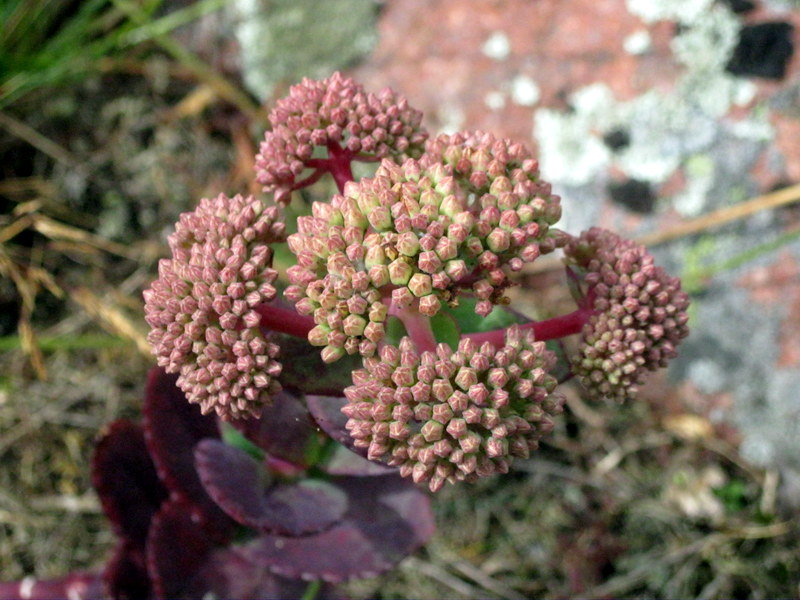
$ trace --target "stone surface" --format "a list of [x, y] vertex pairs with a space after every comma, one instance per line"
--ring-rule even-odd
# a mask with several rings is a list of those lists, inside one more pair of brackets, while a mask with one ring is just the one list
[[236, 0], [227, 7], [235, 24], [235, 35], [239, 44], [241, 67], [245, 84], [252, 93], [262, 100], [270, 98], [276, 86], [296, 83], [301, 77], [322, 78], [351, 64], [371, 50], [376, 40], [374, 26], [377, 10], [376, 3], [362, 0], [337, 0], [330, 2], [321, 2], [314, 0]]

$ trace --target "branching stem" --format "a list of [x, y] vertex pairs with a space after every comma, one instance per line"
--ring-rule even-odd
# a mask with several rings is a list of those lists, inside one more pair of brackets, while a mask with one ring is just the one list
[[345, 184], [354, 180], [351, 166], [351, 162], [353, 158], [353, 153], [347, 149], [343, 149], [337, 142], [329, 142], [327, 147], [329, 156], [328, 160], [328, 164], [329, 171], [335, 180], [340, 193], [343, 193]]
[[269, 330], [275, 331], [302, 338], [307, 338], [309, 332], [315, 325], [312, 317], [300, 315], [294, 310], [268, 304], [263, 304], [253, 309], [261, 316], [260, 326]]
[[405, 308], [399, 309], [393, 302], [389, 310], [389, 315], [397, 317], [403, 324], [409, 337], [410, 337], [420, 352], [429, 351], [435, 351], [437, 343], [431, 326], [431, 322], [429, 318], [421, 314], [413, 305]]
[[[520, 325], [520, 329], [533, 329], [536, 341], [546, 341], [560, 338], [579, 333], [592, 315], [596, 314], [594, 310], [587, 308], [579, 308], [570, 313], [549, 319]], [[485, 332], [465, 334], [465, 336], [480, 344], [488, 341], [497, 347], [504, 346], [506, 328]]]

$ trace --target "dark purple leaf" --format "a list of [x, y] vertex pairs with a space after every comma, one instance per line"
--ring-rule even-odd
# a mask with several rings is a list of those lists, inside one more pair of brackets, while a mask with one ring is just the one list
[[209, 537], [192, 517], [190, 506], [181, 501], [170, 500], [162, 505], [161, 510], [154, 516], [147, 542], [147, 569], [157, 598], [195, 598], [205, 596], [205, 590], [199, 590], [194, 583], [213, 549]]
[[45, 580], [34, 580], [29, 577], [17, 582], [0, 583], [0, 598], [7, 600], [60, 600], [67, 598], [74, 600], [99, 600], [106, 597], [101, 576], [97, 573], [88, 573], [76, 572], [57, 579]]
[[396, 468], [374, 461], [369, 460], [341, 445], [337, 444], [329, 457], [320, 466], [327, 474], [335, 476], [381, 476], [397, 472]]
[[[283, 578], [272, 574], [265, 566], [252, 563], [236, 548], [216, 549], [193, 582], [193, 586], [198, 592], [195, 597], [211, 596], [228, 600], [243, 599], [293, 600], [302, 597], [309, 583]], [[316, 600], [330, 598], [330, 590], [324, 586], [315, 596]]]
[[204, 486], [214, 501], [234, 519], [242, 524], [260, 531], [290, 536], [307, 535], [330, 527], [339, 521], [347, 509], [347, 496], [338, 488], [322, 481], [304, 480], [292, 483], [282, 483], [272, 484], [265, 466], [240, 449], [215, 440], [203, 440], [196, 449], [197, 468]]
[[327, 531], [309, 537], [295, 538], [267, 535], [252, 542], [242, 550], [255, 562], [269, 567], [273, 572], [285, 577], [322, 580], [332, 582], [374, 576], [389, 569], [428, 540], [435, 528], [428, 496], [408, 481], [396, 475], [382, 477], [338, 478], [331, 480], [348, 494], [349, 502], [348, 510], [343, 521]]
[[152, 590], [146, 565], [144, 545], [135, 546], [126, 540], [121, 540], [115, 549], [103, 572], [103, 579], [106, 589], [112, 598], [126, 599], [131, 598], [151, 598]]
[[143, 548], [152, 517], [167, 497], [167, 492], [157, 475], [155, 467], [147, 451], [142, 427], [129, 421], [117, 420], [109, 426], [107, 432], [97, 444], [92, 460], [92, 481], [104, 511], [117, 535], [137, 547]]
[[286, 391], [276, 396], [272, 405], [265, 408], [259, 419], [250, 419], [242, 421], [234, 421], [232, 424], [254, 443], [267, 452], [280, 458], [303, 468], [307, 467], [307, 448], [317, 434], [315, 425], [306, 408], [298, 398]]
[[340, 410], [347, 402], [346, 397], [310, 395], [305, 398], [308, 409], [314, 420], [326, 434], [336, 441], [362, 456], [366, 456], [366, 448], [356, 448], [353, 444], [353, 440], [345, 426], [348, 419]]
[[339, 488], [321, 480], [307, 479], [291, 483], [279, 483], [269, 488], [264, 499], [264, 515], [260, 529], [267, 532], [290, 536], [301, 536], [325, 530], [339, 522], [347, 511], [348, 501], [346, 494]]
[[148, 375], [143, 412], [146, 443], [157, 468], [159, 476], [172, 495], [190, 505], [194, 516], [202, 521], [209, 532], [217, 541], [224, 541], [233, 525], [231, 521], [206, 493], [196, 472], [194, 460], [194, 448], [199, 441], [209, 438], [219, 439], [219, 432], [216, 419], [210, 415], [202, 415], [199, 406], [188, 402], [183, 393], [176, 385], [177, 376], [166, 374], [162, 368], [153, 368]]

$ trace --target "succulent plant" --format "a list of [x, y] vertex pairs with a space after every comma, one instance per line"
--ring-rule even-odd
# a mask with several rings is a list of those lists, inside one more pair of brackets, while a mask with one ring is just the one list
[[[634, 396], [645, 373], [665, 366], [688, 331], [688, 296], [641, 245], [596, 227], [575, 237], [556, 228], [561, 215], [560, 199], [540, 176], [536, 159], [524, 145], [483, 132], [464, 132], [428, 138], [420, 113], [390, 89], [375, 95], [338, 73], [321, 81], [303, 80], [276, 104], [255, 165], [267, 197], [218, 195], [181, 216], [168, 242], [172, 256], [159, 262], [159, 276], [144, 293], [150, 343], [158, 364], [147, 381], [143, 423], [113, 422], [99, 442], [93, 463], [93, 482], [119, 542], [102, 573], [75, 574], [55, 581], [4, 585], [0, 590], [10, 597], [45, 597], [56, 592], [78, 597], [298, 597], [311, 581], [324, 596], [336, 593], [329, 584], [384, 572], [428, 540], [434, 527], [429, 497], [415, 483], [437, 492], [445, 485], [509, 472], [514, 460], [526, 458], [557, 424], [565, 402], [557, 386], [575, 375], [591, 397], [621, 400]], [[537, 321], [512, 309], [506, 292], [524, 266], [561, 249], [577, 307], [572, 312]], [[293, 191], [310, 185], [329, 173], [339, 189], [328, 201], [312, 202], [287, 237], [283, 213]], [[285, 242], [297, 261], [282, 274], [272, 265], [276, 246]], [[352, 162], [377, 162], [373, 175], [354, 180]], [[552, 351], [564, 338], [575, 338], [570, 356]]]

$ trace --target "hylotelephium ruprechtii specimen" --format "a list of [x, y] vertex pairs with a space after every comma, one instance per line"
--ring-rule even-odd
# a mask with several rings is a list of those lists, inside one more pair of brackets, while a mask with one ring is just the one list
[[[553, 427], [564, 407], [558, 383], [574, 375], [592, 397], [622, 400], [634, 397], [646, 373], [666, 366], [687, 333], [688, 296], [642, 246], [597, 227], [575, 236], [558, 229], [560, 199], [540, 177], [537, 160], [524, 145], [477, 130], [431, 137], [421, 125], [422, 114], [395, 92], [367, 93], [358, 83], [337, 73], [322, 81], [303, 80], [276, 104], [254, 165], [265, 195], [204, 198], [193, 212], [183, 214], [168, 241], [172, 256], [159, 262], [159, 276], [144, 293], [150, 343], [158, 363], [148, 379], [143, 425], [116, 421], [97, 447], [93, 468], [95, 486], [120, 541], [100, 580], [78, 576], [50, 583], [81, 598], [101, 591], [109, 597], [295, 597], [301, 580], [333, 583], [384, 572], [425, 542], [434, 531], [429, 499], [414, 483], [438, 492], [443, 485], [508, 472], [514, 458], [526, 458]], [[560, 250], [576, 310], [547, 320], [530, 320], [512, 309], [506, 292], [525, 265]], [[294, 193], [330, 174], [339, 192], [326, 201], [316, 202], [287, 229], [283, 214]], [[296, 261], [283, 275], [272, 265], [276, 247], [286, 245]], [[552, 341], [579, 336], [572, 356], [554, 352]], [[353, 163], [374, 163], [374, 175], [356, 180]]]
[[[361, 355], [364, 367], [352, 371], [352, 385], [345, 387], [347, 427], [355, 446], [436, 491], [449, 482], [507, 471], [513, 457], [526, 457], [552, 425], [563, 404], [553, 372], [558, 361], [545, 342], [579, 333], [581, 342], [568, 367], [591, 394], [622, 400], [635, 394], [645, 372], [665, 366], [686, 333], [688, 297], [642, 247], [596, 227], [576, 237], [555, 228], [561, 214], [560, 199], [540, 177], [536, 159], [523, 145], [479, 131], [430, 137], [421, 126], [421, 114], [391, 90], [369, 95], [354, 81], [337, 74], [323, 81], [303, 81], [271, 113], [272, 130], [266, 133], [256, 160], [257, 178], [271, 197], [204, 200], [193, 216], [183, 217], [171, 241], [173, 259], [162, 262], [161, 276], [146, 293], [150, 338], [161, 366], [180, 375], [178, 382], [190, 400], [228, 420], [259, 413], [280, 386], [281, 375], [271, 331], [305, 335], [331, 369], [345, 355]], [[452, 308], [468, 301], [480, 317], [508, 307], [505, 292], [523, 266], [560, 249], [576, 293], [577, 309], [569, 315], [492, 331], [462, 331]], [[269, 268], [270, 244], [284, 240], [278, 213], [294, 192], [327, 174], [332, 175], [340, 191], [327, 202], [313, 202], [310, 215], [297, 218], [297, 232], [285, 238], [297, 264], [288, 269], [283, 297], [297, 310], [289, 313], [277, 298], [275, 273]], [[373, 176], [355, 180], [351, 166], [354, 161], [378, 162]], [[402, 335], [389, 335], [393, 318], [401, 323]]]

